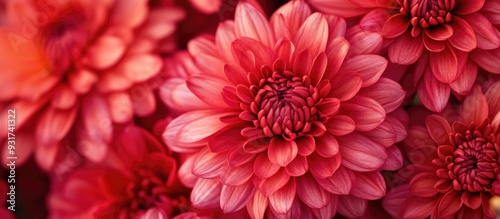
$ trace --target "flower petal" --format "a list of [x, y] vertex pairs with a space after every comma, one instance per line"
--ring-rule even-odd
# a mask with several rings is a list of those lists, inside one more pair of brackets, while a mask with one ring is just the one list
[[448, 24], [443, 24], [435, 28], [426, 28], [425, 31], [426, 35], [430, 37], [431, 39], [439, 41], [443, 41], [448, 39], [453, 35], [454, 31], [452, 27]]
[[438, 180], [435, 175], [436, 174], [427, 173], [423, 172], [425, 173], [420, 173], [414, 176], [411, 180], [409, 190], [412, 194], [421, 197], [432, 197], [438, 193], [438, 191], [434, 186]]
[[298, 149], [297, 145], [295, 141], [289, 141], [284, 139], [280, 137], [275, 137], [271, 139], [268, 150], [268, 154], [269, 160], [273, 163], [277, 164], [284, 167], [288, 165], [297, 155], [298, 151]]
[[323, 208], [329, 203], [330, 199], [330, 193], [324, 190], [321, 186], [317, 184], [315, 180], [309, 173], [301, 177], [296, 178], [297, 184], [297, 194], [300, 199], [308, 206], [312, 208]]
[[350, 193], [350, 194], [362, 199], [369, 200], [374, 200], [379, 199], [385, 196], [386, 189], [386, 185], [383, 175], [378, 172], [373, 172], [371, 173], [355, 173], [356, 178], [356, 182]]
[[238, 4], [236, 8], [235, 15], [235, 21], [236, 37], [248, 37], [256, 40], [261, 42], [268, 47], [271, 48], [274, 46], [276, 40], [272, 29], [268, 21], [261, 12], [249, 3], [244, 2]]
[[382, 29], [382, 36], [386, 38], [394, 38], [401, 35], [402, 34], [407, 30], [410, 24], [410, 21], [406, 15], [399, 13], [395, 15], [394, 15], [387, 20]]
[[470, 1], [464, 0], [456, 0], [456, 5], [454, 9], [454, 13], [461, 14], [470, 14], [479, 11], [483, 6], [485, 2], [485, 0]]
[[269, 203], [271, 208], [275, 211], [280, 214], [287, 214], [290, 210], [292, 206], [296, 192], [297, 188], [296, 187], [296, 183], [294, 179], [290, 179], [288, 183], [271, 195], [269, 197]]
[[346, 195], [350, 193], [353, 186], [354, 186], [355, 180], [355, 176], [353, 172], [343, 166], [340, 166], [337, 170], [332, 176], [325, 178], [321, 178], [315, 177], [316, 180], [318, 184], [322, 186], [324, 189], [333, 194], [342, 195]]
[[409, 65], [414, 63], [421, 57], [424, 47], [422, 40], [418, 37], [412, 37], [409, 33], [405, 33], [395, 39], [393, 43], [389, 47], [388, 52], [389, 58], [391, 62], [403, 65]]
[[480, 125], [484, 120], [488, 118], [488, 103], [486, 98], [482, 92], [480, 87], [476, 85], [472, 89], [469, 95], [465, 98], [463, 103], [462, 108], [459, 112], [463, 123], [468, 125], [473, 121], [476, 125]]
[[441, 145], [446, 143], [448, 140], [448, 136], [450, 132], [451, 134], [451, 127], [449, 123], [446, 119], [441, 116], [437, 115], [429, 115], [425, 120], [427, 128], [428, 131], [434, 141], [437, 145]]
[[219, 176], [224, 166], [226, 159], [227, 155], [224, 153], [213, 153], [205, 146], [196, 156], [196, 158], [193, 163], [192, 169], [192, 173], [197, 176], [203, 178], [215, 178]]
[[260, 153], [262, 154], [259, 154], [254, 162], [253, 169], [255, 175], [263, 179], [269, 178], [270, 177], [274, 175], [280, 170], [280, 166], [271, 162], [268, 157], [269, 156], [265, 153]]
[[339, 151], [339, 145], [335, 137], [329, 133], [325, 133], [323, 136], [316, 138], [316, 152], [323, 157], [327, 158], [335, 156]]
[[356, 72], [362, 77], [363, 81], [362, 87], [370, 86], [377, 82], [382, 74], [385, 70], [388, 64], [387, 60], [381, 56], [368, 54], [369, 55], [360, 55], [352, 57], [346, 60], [340, 71], [349, 72]]
[[475, 13], [464, 16], [463, 17], [473, 29], [476, 35], [477, 43], [477, 48], [487, 50], [495, 49], [500, 47], [500, 37], [498, 31], [492, 23], [483, 15], [479, 13]]
[[325, 51], [327, 43], [328, 37], [328, 24], [325, 18], [322, 14], [316, 12], [307, 18], [307, 19], [302, 25], [295, 36], [293, 42], [296, 47], [296, 52], [299, 53], [307, 49], [311, 52], [312, 57], [315, 57], [321, 53]]
[[339, 200], [338, 211], [341, 214], [349, 218], [361, 218], [366, 210], [367, 204], [367, 200], [366, 200], [350, 195], [346, 196], [340, 196]]
[[469, 52], [476, 48], [477, 46], [476, 35], [474, 31], [467, 21], [464, 20], [457, 16], [453, 18], [453, 22], [451, 24], [454, 30], [454, 34], [448, 40], [448, 42], [456, 48], [462, 51]]
[[449, 85], [441, 82], [435, 78], [429, 68], [424, 74], [424, 78], [417, 87], [418, 95], [424, 106], [425, 106], [430, 110], [435, 112], [439, 112], [443, 110], [447, 103], [450, 95], [450, 89]]
[[388, 156], [386, 152], [384, 147], [376, 143], [363, 135], [356, 132], [350, 134], [337, 139], [340, 145], [340, 152], [342, 156], [342, 165], [352, 170], [361, 172], [374, 171], [376, 170], [384, 164]]
[[337, 155], [333, 157], [327, 158], [325, 158], [321, 156], [316, 153], [314, 153], [309, 156], [308, 155], [308, 160], [309, 166], [311, 173], [320, 178], [324, 178], [332, 176], [339, 167], [342, 159], [340, 154]]
[[191, 200], [194, 207], [204, 209], [220, 207], [219, 206], [220, 195], [222, 190], [222, 185], [219, 180], [219, 178], [211, 179], [206, 179], [200, 178], [197, 182], [192, 191], [190, 200]]
[[243, 185], [235, 186], [228, 186], [226, 185], [222, 186], [222, 190], [220, 194], [220, 206], [224, 213], [228, 213], [237, 211], [246, 206], [246, 205], [250, 200], [253, 196], [255, 192], [255, 188], [252, 182], [253, 181], [249, 181]]
[[463, 204], [461, 200], [461, 192], [451, 190], [443, 196], [439, 203], [437, 207], [437, 210], [438, 216], [442, 217], [446, 217], [454, 214], [460, 209]]
[[340, 113], [352, 118], [356, 125], [356, 130], [361, 131], [368, 131], [372, 130], [378, 126], [385, 120], [386, 114], [384, 108], [376, 101], [371, 98], [361, 96], [357, 96], [352, 99], [342, 104], [342, 108]]

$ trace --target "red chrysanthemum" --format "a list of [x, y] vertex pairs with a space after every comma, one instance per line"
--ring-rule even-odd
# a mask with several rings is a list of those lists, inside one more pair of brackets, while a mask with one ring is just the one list
[[[178, 8], [167, 5], [150, 9], [146, 0], [123, 1], [101, 1], [97, 2], [77, 0], [67, 1], [41, 1], [24, 0], [20, 1], [7, 1], [6, 10], [9, 22], [1, 27], [0, 48], [0, 67], [2, 71], [0, 86], [3, 90], [0, 94], [0, 111], [5, 112], [10, 109], [17, 109], [16, 138], [21, 142], [25, 142], [22, 149], [16, 150], [20, 165], [33, 153], [38, 164], [45, 169], [51, 168], [62, 141], [73, 127], [78, 129], [78, 140], [81, 144], [80, 150], [92, 160], [101, 160], [105, 154], [106, 146], [112, 138], [113, 124], [121, 124], [131, 121], [134, 115], [143, 116], [151, 114], [156, 106], [151, 80], [155, 80], [163, 62], [157, 53], [160, 41], [173, 33], [177, 21], [183, 17], [183, 12]], [[6, 136], [7, 129], [2, 129], [0, 134], [2, 141]]]
[[[431, 110], [437, 112], [441, 111], [448, 101], [451, 91], [458, 96], [467, 95], [471, 88], [476, 78], [479, 66], [492, 73], [500, 74], [500, 20], [498, 20], [500, 4], [497, 0], [479, 0], [475, 1], [463, 0], [383, 0], [379, 1], [365, 0], [337, 0], [333, 1], [315, 0], [308, 0], [311, 4], [316, 6], [318, 10], [347, 17], [364, 15], [359, 24], [359, 31], [366, 31], [378, 33], [386, 39], [384, 43], [376, 36], [369, 36], [372, 40], [377, 42], [370, 45], [377, 45], [376, 51], [380, 51], [382, 43], [386, 46], [390, 61], [397, 64], [414, 66], [407, 71], [410, 75], [406, 79], [413, 80], [422, 103]], [[390, 74], [401, 74], [401, 68], [399, 70]], [[345, 7], [338, 7], [339, 3]]]
[[180, 177], [186, 185], [194, 186], [191, 197], [194, 206], [201, 208], [221, 207], [224, 212], [232, 212], [246, 207], [253, 218], [273, 217], [307, 218], [315, 217], [330, 218], [338, 212], [349, 217], [359, 217], [365, 212], [367, 200], [383, 198], [385, 191], [385, 182], [379, 170], [397, 170], [402, 164], [402, 157], [394, 143], [405, 137], [406, 133], [401, 121], [390, 115], [404, 112], [396, 110], [404, 97], [404, 92], [395, 81], [380, 77], [388, 63], [382, 56], [361, 54], [348, 57], [349, 43], [343, 37], [346, 25], [343, 19], [311, 12], [310, 8], [302, 1], [292, 1], [277, 10], [269, 22], [259, 10], [247, 3], [240, 3], [236, 9], [235, 20], [228, 20], [220, 24], [215, 36], [204, 35], [193, 40], [187, 45], [199, 72], [193, 68], [184, 84], [180, 79], [170, 79], [164, 86], [174, 90], [163, 93], [164, 102], [171, 104], [179, 103], [190, 106], [193, 110], [174, 119], [165, 130], [164, 139], [172, 150], [184, 153], [193, 153], [180, 168]]
[[164, 148], [152, 135], [137, 127], [130, 125], [117, 132], [111, 146], [113, 152], [109, 154], [105, 162], [95, 165], [89, 165], [75, 170], [65, 179], [61, 182], [55, 182], [49, 198], [50, 218], [168, 218], [191, 209], [189, 202], [185, 197], [187, 190], [181, 187], [176, 175], [177, 169], [175, 160], [167, 154]]
[[434, 218], [493, 218], [494, 214], [489, 208], [489, 199], [499, 191], [500, 185], [495, 181], [500, 171], [500, 127], [500, 82], [496, 82], [484, 95], [479, 86], [474, 87], [469, 95], [465, 99], [457, 114], [452, 111], [442, 115], [429, 115], [426, 119], [426, 127], [417, 126], [410, 128], [408, 141], [405, 140], [410, 148], [408, 156], [413, 163], [404, 169], [399, 176], [408, 177], [409, 183], [403, 184], [391, 190], [384, 199], [384, 206], [395, 218], [424, 218], [430, 216]]

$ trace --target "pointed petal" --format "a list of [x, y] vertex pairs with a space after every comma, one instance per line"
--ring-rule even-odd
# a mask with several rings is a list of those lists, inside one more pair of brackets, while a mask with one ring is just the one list
[[307, 19], [302, 25], [295, 36], [293, 42], [296, 47], [296, 51], [300, 53], [301, 52], [307, 49], [310, 50], [312, 57], [316, 57], [320, 53], [325, 51], [328, 38], [328, 24], [325, 18], [321, 13], [315, 13], [310, 16]]
[[77, 107], [74, 107], [68, 110], [60, 110], [49, 107], [45, 112], [41, 118], [40, 118], [36, 127], [36, 138], [38, 146], [49, 146], [55, 144], [65, 137], [68, 132], [72, 126], [77, 112]]
[[273, 138], [272, 138], [269, 145], [268, 154], [269, 160], [273, 163], [277, 164], [284, 167], [290, 163], [296, 157], [298, 152], [298, 148], [296, 142], [294, 141], [289, 141], [284, 139], [280, 137], [275, 137]]
[[476, 34], [477, 44], [477, 48], [487, 50], [495, 49], [500, 47], [500, 36], [497, 29], [495, 27], [485, 16], [479, 13], [475, 13], [463, 16], [463, 17], [472, 28]]
[[291, 176], [292, 176], [296, 177], [301, 176], [306, 173], [309, 169], [309, 164], [308, 166], [307, 158], [303, 156], [297, 156], [290, 164], [285, 167], [287, 173]]
[[492, 73], [500, 74], [500, 62], [495, 61], [500, 59], [500, 49], [495, 49], [493, 50], [476, 50], [471, 53], [471, 57], [474, 61], [477, 64], [482, 68]]
[[456, 48], [462, 51], [469, 52], [476, 48], [477, 47], [476, 36], [475, 32], [474, 31], [467, 21], [464, 20], [457, 16], [458, 17], [454, 17], [453, 21], [451, 24], [454, 30], [454, 34], [448, 40], [448, 42]]
[[389, 47], [388, 53], [390, 58], [391, 62], [403, 65], [409, 65], [414, 63], [421, 57], [424, 47], [424, 45], [421, 38], [417, 37], [412, 37], [409, 33], [405, 33], [395, 39], [393, 43]]
[[337, 155], [333, 157], [327, 158], [325, 158], [321, 156], [316, 153], [314, 153], [309, 156], [308, 157], [309, 168], [311, 173], [316, 176], [320, 178], [326, 178], [332, 176], [337, 170], [340, 166], [341, 162], [342, 159], [340, 154]]
[[273, 47], [276, 40], [274, 36], [274, 33], [268, 21], [261, 12], [249, 3], [239, 3], [236, 8], [235, 15], [235, 19], [236, 37], [248, 37], [256, 40], [261, 42], [268, 47], [271, 48]]
[[194, 94], [201, 100], [209, 105], [221, 108], [227, 107], [227, 104], [222, 100], [221, 92], [224, 86], [229, 85], [227, 81], [214, 77], [206, 77], [206, 75], [192, 75], [187, 81], [187, 86], [190, 90]]
[[398, 170], [403, 167], [403, 156], [401, 152], [398, 147], [394, 145], [387, 148], [388, 159], [387, 159], [385, 163], [382, 167], [382, 169], [392, 171]]
[[376, 200], [381, 198], [385, 195], [386, 189], [386, 185], [383, 175], [378, 172], [374, 172], [370, 173], [356, 173], [356, 182], [353, 187], [350, 194], [362, 199], [369, 200]]
[[451, 48], [447, 47], [440, 53], [430, 53], [430, 66], [435, 77], [440, 81], [444, 83], [451, 83], [457, 79], [458, 75], [458, 59], [456, 53]]
[[220, 194], [220, 206], [224, 213], [228, 213], [237, 211], [244, 207], [250, 200], [253, 196], [255, 192], [255, 188], [252, 182], [248, 180], [248, 182], [242, 185], [236, 186], [230, 186], [224, 185]]
[[358, 92], [361, 88], [363, 81], [363, 80], [357, 73], [349, 72], [347, 73], [339, 74], [335, 76], [331, 79], [331, 85], [332, 89], [329, 96], [337, 98], [342, 101], [345, 101], [350, 99], [354, 97]]
[[382, 105], [385, 111], [389, 113], [393, 111], [400, 106], [403, 101], [405, 97], [405, 92], [399, 84], [392, 80], [385, 78], [380, 78], [376, 83], [369, 87], [363, 89], [357, 94], [372, 98]]
[[459, 111], [462, 121], [467, 125], [473, 122], [478, 125], [482, 123], [488, 116], [488, 103], [486, 98], [482, 92], [480, 87], [476, 85], [472, 89], [470, 93], [464, 100], [461, 111]]
[[348, 116], [355, 122], [356, 126], [356, 130], [361, 131], [368, 131], [372, 130], [381, 124], [385, 120], [386, 113], [383, 107], [376, 101], [370, 98], [361, 96], [357, 96], [352, 99], [342, 104], [341, 114]]
[[340, 166], [336, 172], [331, 176], [323, 179], [316, 177], [315, 178], [318, 184], [322, 186], [324, 189], [333, 194], [342, 195], [346, 195], [350, 193], [353, 186], [354, 186], [355, 182], [355, 176], [353, 172], [343, 166]]
[[382, 74], [385, 70], [388, 64], [387, 60], [381, 56], [368, 54], [369, 55], [361, 55], [352, 57], [346, 60], [340, 71], [349, 72], [356, 72], [362, 77], [363, 81], [362, 87], [370, 86], [377, 82]]
[[297, 188], [296, 187], [296, 183], [294, 179], [290, 179], [288, 183], [271, 195], [269, 197], [269, 203], [273, 210], [280, 214], [286, 214], [290, 211], [296, 192]]
[[238, 186], [243, 184], [248, 181], [253, 175], [253, 163], [249, 162], [243, 165], [235, 167], [230, 165], [226, 163], [220, 174], [221, 183], [225, 185], [234, 186]]
[[271, 162], [268, 157], [269, 156], [265, 153], [260, 153], [262, 154], [259, 154], [254, 162], [253, 169], [255, 175], [263, 179], [269, 178], [270, 177], [274, 175], [280, 170], [280, 166]]
[[399, 13], [395, 15], [394, 15], [387, 20], [382, 29], [382, 35], [386, 38], [394, 38], [401, 35], [402, 34], [407, 30], [410, 24], [410, 21], [406, 15]]
[[450, 95], [450, 86], [437, 80], [431, 72], [428, 69], [424, 74], [424, 79], [420, 83], [417, 88], [418, 95], [423, 104], [430, 110], [435, 112], [439, 112], [443, 110], [447, 103]]
[[437, 212], [440, 217], [444, 217], [448, 216], [453, 215], [459, 210], [463, 203], [462, 204], [461, 197], [461, 192], [451, 190], [443, 196], [439, 203], [437, 207]]
[[270, 177], [266, 179], [261, 179], [257, 177], [254, 177], [254, 184], [259, 190], [261, 192], [267, 197], [268, 197], [286, 184], [287, 184], [291, 177], [290, 176], [284, 169], [285, 168], [280, 168], [280, 169], [277, 173]]
[[421, 197], [432, 197], [438, 193], [438, 190], [434, 187], [436, 183], [438, 180], [435, 175], [436, 174], [424, 173], [426, 172], [415, 175], [412, 179], [411, 179], [409, 191], [414, 195]]
[[194, 207], [203, 209], [214, 208], [219, 207], [219, 202], [222, 189], [222, 185], [219, 180], [219, 178], [211, 179], [206, 179], [200, 178], [197, 182], [192, 191], [190, 200], [191, 200]]
[[349, 195], [347, 196], [340, 196], [338, 210], [338, 212], [345, 216], [349, 218], [360, 218], [364, 213], [366, 209], [367, 205], [367, 200], [361, 199], [354, 196]]
[[468, 60], [463, 70], [458, 77], [454, 82], [449, 85], [452, 90], [460, 95], [467, 95], [472, 88], [473, 85], [477, 77], [478, 73], [478, 66], [473, 62], [470, 60]]
[[297, 184], [297, 194], [301, 201], [311, 208], [323, 208], [329, 203], [330, 199], [330, 193], [324, 190], [321, 186], [317, 184], [315, 180], [309, 173], [301, 177], [296, 178]]
[[328, 60], [328, 64], [327, 73], [326, 72], [324, 78], [329, 78], [336, 74], [338, 72], [344, 61], [346, 56], [350, 49], [350, 45], [349, 43], [345, 38], [341, 37], [336, 37], [338, 38], [335, 38], [330, 42], [328, 44], [325, 52], [327, 56]]
[[448, 121], [444, 118], [438, 115], [429, 115], [425, 120], [427, 128], [428, 131], [434, 141], [437, 145], [441, 145], [446, 143], [448, 140], [448, 134], [451, 133], [451, 127]]
[[342, 155], [342, 165], [352, 170], [361, 172], [374, 171], [376, 170], [384, 164], [388, 156], [387, 153], [383, 147], [363, 135], [356, 132], [350, 134], [338, 139], [340, 146], [340, 152]]
[[192, 173], [197, 176], [203, 178], [215, 178], [219, 176], [224, 166], [226, 159], [227, 155], [223, 153], [213, 153], [205, 146], [196, 156], [196, 158], [193, 163], [192, 169]]
[[257, 219], [264, 219], [264, 217], [266, 210], [268, 206], [268, 201], [267, 197], [262, 194], [259, 190], [256, 190], [254, 195], [252, 199], [249, 202], [247, 206], [247, 210], [251, 217]]
[[325, 133], [323, 136], [316, 138], [316, 152], [323, 157], [327, 158], [335, 156], [339, 151], [339, 145], [335, 137], [329, 133]]

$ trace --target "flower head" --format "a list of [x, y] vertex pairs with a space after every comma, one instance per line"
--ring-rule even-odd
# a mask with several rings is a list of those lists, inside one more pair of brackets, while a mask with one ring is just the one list
[[[310, 8], [302, 1], [292, 1], [277, 10], [268, 22], [261, 12], [250, 4], [242, 2], [236, 8], [235, 20], [229, 20], [220, 24], [215, 36], [203, 35], [191, 41], [187, 47], [196, 64], [184, 82], [176, 78], [167, 81], [164, 86], [175, 89], [162, 95], [166, 104], [189, 103], [192, 110], [174, 119], [165, 130], [164, 139], [172, 150], [185, 153], [192, 153], [180, 169], [180, 177], [184, 184], [194, 186], [191, 198], [195, 207], [205, 208], [220, 207], [225, 212], [232, 212], [246, 207], [252, 217], [261, 219], [266, 214], [270, 217], [332, 217], [337, 211], [346, 216], [355, 217], [363, 214], [368, 200], [381, 198], [385, 193], [385, 182], [379, 171], [386, 169], [394, 170], [402, 166], [401, 154], [393, 144], [406, 136], [403, 123], [390, 115], [402, 112], [397, 109], [405, 95], [399, 85], [391, 80], [380, 77], [387, 64], [385, 59], [376, 55], [358, 55], [348, 56], [349, 42], [343, 38], [346, 25], [343, 19], [311, 12]], [[178, 97], [171, 93], [184, 94]]]
[[[478, 66], [492, 73], [500, 73], [498, 63], [500, 51], [499, 21], [494, 17], [499, 15], [495, 8], [499, 7], [497, 1], [489, 0], [472, 1], [458, 0], [419, 0], [413, 1], [405, 0], [363, 1], [340, 0], [326, 3], [325, 1], [311, 0], [310, 4], [317, 5], [318, 10], [323, 10], [318, 6], [326, 6], [326, 10], [332, 13], [348, 17], [364, 15], [359, 23], [360, 30], [379, 33], [384, 39], [390, 61], [402, 65], [415, 65], [406, 71], [416, 87], [422, 103], [429, 109], [438, 113], [445, 107], [451, 92], [460, 97], [468, 94], [477, 76]], [[337, 4], [346, 3], [346, 7], [350, 10], [338, 10]], [[401, 74], [399, 70], [388, 74]], [[381, 39], [376, 38], [382, 44]]]
[[182, 189], [176, 176], [177, 169], [175, 160], [169, 156], [163, 147], [152, 135], [137, 127], [130, 125], [117, 131], [111, 146], [112, 150], [106, 161], [97, 165], [89, 165], [76, 169], [66, 178], [61, 182], [54, 183], [49, 200], [49, 206], [52, 218], [151, 218], [152, 215], [156, 215], [160, 218], [168, 218], [191, 209], [188, 201], [185, 197], [187, 190]]
[[[496, 82], [484, 95], [479, 86], [473, 88], [470, 95], [466, 97], [457, 114], [451, 113], [440, 115], [429, 115], [426, 119], [426, 129], [418, 126], [410, 129], [408, 138], [415, 140], [407, 142], [411, 149], [408, 154], [413, 164], [405, 168], [409, 183], [403, 184], [390, 191], [384, 200], [384, 205], [393, 216], [400, 215], [405, 218], [443, 217], [462, 218], [494, 218], [494, 213], [490, 211], [489, 200], [493, 195], [498, 195], [498, 185], [497, 176], [500, 172], [499, 156], [500, 152], [500, 109], [498, 104], [500, 83]], [[432, 140], [426, 144], [418, 144], [418, 142], [425, 142], [424, 138]]]
[[[102, 159], [105, 154], [106, 146], [112, 139], [113, 126], [131, 121], [134, 115], [143, 116], [151, 114], [156, 106], [153, 90], [159, 83], [157, 76], [162, 63], [156, 51], [160, 41], [174, 32], [176, 22], [183, 17], [183, 11], [172, 6], [149, 8], [147, 1], [137, 0], [128, 2], [116, 1], [92, 2], [74, 0], [76, 1], [7, 1], [6, 12], [10, 21], [1, 30], [0, 67], [4, 73], [0, 81], [3, 91], [0, 95], [2, 110], [17, 109], [20, 114], [16, 124], [20, 140], [29, 141], [34, 138], [35, 141], [25, 145], [27, 150], [19, 151], [20, 163], [25, 160], [34, 152], [38, 164], [45, 169], [50, 169], [59, 150], [59, 146], [72, 128], [77, 130], [78, 142], [83, 142], [79, 150], [91, 159], [96, 161]], [[6, 130], [2, 130], [1, 137], [6, 137]], [[30, 126], [36, 127], [31, 130]]]

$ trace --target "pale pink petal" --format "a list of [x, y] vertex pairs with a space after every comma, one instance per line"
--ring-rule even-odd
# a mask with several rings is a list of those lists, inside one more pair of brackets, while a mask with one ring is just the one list
[[274, 13], [272, 18], [271, 19], [271, 24], [272, 24], [275, 35], [278, 40], [287, 39], [293, 39], [289, 29], [286, 24], [285, 18], [283, 14], [275, 13]]
[[213, 77], [208, 77], [201, 75], [194, 75], [190, 77], [187, 81], [187, 86], [190, 90], [194, 94], [201, 100], [208, 104], [216, 107], [221, 108], [227, 107], [227, 104], [223, 100], [221, 94], [222, 88], [228, 84], [227, 82], [221, 79]]
[[261, 42], [268, 47], [271, 48], [273, 47], [276, 41], [273, 31], [268, 21], [261, 12], [249, 3], [239, 3], [236, 8], [235, 15], [235, 19], [236, 37], [242, 37], [242, 36], [251, 38]]
[[462, 107], [459, 112], [461, 117], [461, 121], [465, 124], [468, 125], [473, 122], [478, 125], [482, 123], [486, 119], [488, 118], [488, 103], [486, 98], [481, 90], [480, 86], [474, 86], [469, 94], [464, 100]]
[[403, 65], [409, 65], [414, 63], [421, 57], [424, 47], [424, 45], [421, 39], [417, 37], [412, 37], [409, 33], [405, 33], [400, 36], [394, 40], [394, 42], [390, 45], [388, 50], [389, 58], [391, 62]]
[[195, 156], [189, 156], [180, 167], [179, 169], [178, 176], [181, 183], [185, 186], [189, 188], [193, 188], [196, 184], [196, 183], [199, 178], [192, 174], [192, 167], [194, 160], [197, 157]]
[[296, 183], [294, 179], [290, 179], [288, 183], [278, 190], [271, 195], [269, 197], [269, 204], [271, 208], [279, 214], [287, 214], [291, 209], [296, 193], [297, 187]]
[[386, 185], [383, 175], [378, 172], [373, 172], [371, 173], [355, 173], [356, 178], [356, 182], [353, 187], [350, 194], [362, 199], [369, 200], [376, 200], [381, 198], [385, 195], [386, 189]]
[[308, 207], [315, 208], [322, 208], [326, 206], [329, 202], [331, 197], [330, 193], [324, 190], [321, 186], [317, 184], [315, 180], [309, 173], [303, 176], [296, 178], [297, 184], [297, 194], [301, 201], [305, 203]]
[[121, 65], [117, 66], [117, 71], [119, 71], [127, 77], [130, 81], [137, 82], [143, 82], [151, 78], [157, 74], [161, 70], [163, 62], [160, 57], [152, 55], [136, 55], [132, 56], [127, 56]]
[[315, 13], [310, 16], [307, 19], [302, 25], [295, 36], [293, 42], [296, 47], [296, 51], [299, 53], [307, 49], [310, 50], [312, 57], [316, 57], [320, 53], [325, 51], [327, 43], [328, 37], [328, 24], [325, 18], [321, 13]]
[[350, 46], [349, 42], [345, 39], [341, 37], [339, 37], [334, 39], [327, 44], [327, 47], [325, 52], [328, 58], [328, 65], [327, 74], [326, 72], [324, 78], [329, 78], [337, 74], [337, 73], [342, 65], [347, 54], [350, 50]]
[[[224, 57], [226, 61], [230, 62], [234, 61], [233, 58], [231, 51], [231, 46], [232, 42], [236, 39], [235, 27], [234, 22], [230, 20], [226, 20], [226, 21], [220, 23], [215, 34], [215, 43], [216, 47], [220, 49], [221, 51], [222, 56]], [[204, 1], [207, 2], [209, 1]]]
[[192, 172], [195, 176], [202, 178], [214, 178], [219, 177], [223, 169], [226, 159], [227, 155], [224, 153], [213, 153], [206, 147], [197, 153], [195, 160], [193, 161]]
[[354, 121], [356, 126], [356, 130], [361, 131], [369, 131], [374, 129], [378, 126], [384, 121], [386, 114], [384, 109], [378, 102], [373, 99], [366, 97], [361, 96], [357, 96], [352, 99], [342, 104], [342, 108], [340, 113], [350, 117]]
[[381, 34], [386, 38], [394, 38], [401, 35], [402, 34], [407, 30], [410, 24], [410, 21], [406, 15], [399, 13], [395, 15], [394, 15], [387, 20], [382, 29], [382, 30]]
[[[236, 186], [241, 185], [249, 180], [253, 175], [253, 167], [254, 165], [250, 162], [240, 166], [234, 167], [226, 163], [220, 174], [221, 183], [225, 184], [223, 185]], [[205, 163], [206, 166], [209, 163]]]
[[281, 15], [284, 21], [283, 25], [290, 31], [291, 36], [295, 36], [297, 32], [301, 26], [312, 13], [311, 9], [309, 7], [305, 2], [301, 1], [290, 1], [275, 11], [272, 16], [270, 21], [276, 32], [276, 28], [280, 25], [278, 25], [277, 20]]
[[199, 178], [191, 193], [191, 200], [194, 207], [203, 209], [214, 208], [219, 207], [219, 202], [223, 200], [220, 198], [222, 189], [222, 185], [219, 180], [219, 178], [211, 179], [205, 179]]
[[261, 179], [257, 177], [254, 177], [253, 183], [259, 190], [261, 192], [267, 197], [268, 197], [279, 189], [283, 187], [291, 178], [289, 174], [283, 169], [285, 168], [280, 168], [280, 169], [277, 173], [270, 177], [266, 179]]
[[224, 213], [228, 213], [237, 211], [244, 207], [250, 200], [253, 196], [255, 192], [255, 188], [251, 181], [249, 181], [243, 185], [235, 186], [230, 186], [224, 185], [220, 194], [220, 206]]
[[251, 217], [257, 219], [264, 219], [264, 217], [266, 210], [268, 206], [268, 200], [260, 191], [256, 190], [254, 195], [252, 199], [248, 202], [247, 206], [247, 210]]
[[326, 14], [332, 14], [337, 15], [343, 17], [353, 17], [367, 13], [369, 10], [352, 3], [350, 0], [309, 0], [308, 2], [316, 9]]
[[338, 211], [341, 214], [347, 217], [352, 218], [358, 218], [362, 216], [363, 216], [367, 206], [367, 200], [366, 200], [349, 195], [350, 196], [340, 196], [339, 200]]
[[176, 110], [181, 112], [185, 111], [189, 111], [201, 109], [207, 109], [211, 107], [201, 100], [189, 90], [186, 84], [184, 79], [177, 78], [173, 78], [168, 80], [161, 86], [159, 91], [159, 95], [162, 101], [169, 107]]
[[345, 136], [338, 139], [340, 146], [340, 152], [342, 155], [342, 165], [352, 170], [361, 172], [374, 171], [376, 170], [384, 164], [388, 156], [386, 151], [384, 147], [380, 145], [368, 138], [356, 132], [350, 134]]
[[63, 110], [67, 110], [75, 105], [76, 102], [78, 97], [76, 92], [68, 86], [66, 85], [59, 85], [54, 92], [53, 97], [52, 95], [51, 105], [55, 108]]
[[[208, 73], [212, 75], [220, 75], [223, 68], [224, 64], [217, 52], [217, 48], [215, 45], [215, 41], [214, 37], [206, 35], [201, 35], [189, 41], [187, 48], [189, 52], [194, 58], [198, 67], [204, 72]], [[197, 71], [193, 73], [198, 73]]]
[[424, 80], [421, 81], [417, 88], [418, 95], [424, 106], [425, 106], [432, 111], [437, 112], [442, 111], [448, 102], [450, 94], [450, 88], [448, 85], [441, 82], [437, 80], [429, 69], [424, 73]]
[[275, 56], [283, 61], [284, 61], [286, 66], [290, 66], [290, 63], [294, 60], [290, 60], [292, 59], [292, 54], [294, 54], [295, 48], [295, 47], [291, 41], [286, 38], [280, 38], [276, 44], [276, 46], [274, 48], [274, 52]]
[[88, 60], [87, 64], [96, 69], [101, 70], [108, 68], [117, 63], [122, 56], [125, 52], [126, 46], [122, 39], [116, 36], [109, 34], [98, 38], [96, 42], [89, 48], [87, 52]]
[[65, 137], [69, 130], [72, 126], [76, 116], [77, 110], [76, 106], [68, 110], [60, 110], [49, 107], [41, 117], [38, 122], [36, 129], [36, 136], [37, 144], [42, 147], [46, 146], [50, 146], [55, 144]]
[[289, 141], [279, 137], [275, 137], [273, 138], [272, 138], [269, 145], [268, 154], [269, 160], [273, 163], [277, 164], [284, 167], [288, 165], [297, 155], [298, 151], [298, 147], [295, 141]]
[[112, 119], [116, 123], [123, 123], [127, 122], [131, 120], [133, 115], [132, 102], [131, 104], [130, 96], [126, 93], [120, 92], [118, 93], [114, 93], [109, 95], [108, 98], [108, 102]]
[[211, 14], [215, 13], [220, 10], [219, 9], [223, 2], [222, 0], [209, 1], [205, 0], [189, 0], [190, 4], [196, 8], [199, 11], [205, 14]]
[[392, 80], [385, 78], [380, 78], [376, 83], [369, 87], [360, 90], [358, 94], [364, 96], [369, 97], [375, 100], [382, 105], [387, 113], [393, 112], [396, 108], [400, 106], [403, 101], [405, 97], [405, 92], [398, 83]]
[[362, 77], [363, 81], [362, 87], [366, 87], [372, 85], [379, 80], [380, 77], [386, 68], [388, 64], [387, 60], [381, 56], [377, 55], [361, 55], [355, 56], [350, 58], [345, 61], [340, 71], [347, 72], [356, 72]]

